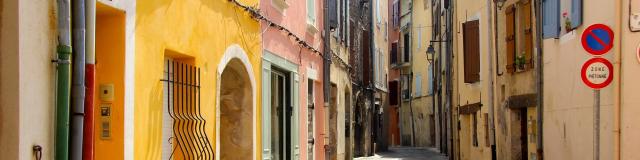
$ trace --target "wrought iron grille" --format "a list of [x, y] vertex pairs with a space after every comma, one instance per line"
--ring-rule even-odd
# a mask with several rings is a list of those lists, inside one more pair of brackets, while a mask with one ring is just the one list
[[200, 100], [201, 102], [200, 89], [200, 68], [190, 65], [170, 60], [166, 60], [164, 77], [160, 80], [164, 83], [166, 93], [165, 98], [166, 103], [164, 103], [168, 114], [172, 122], [164, 122], [167, 123], [172, 123], [172, 135], [166, 139], [162, 139], [171, 143], [171, 153], [168, 159], [215, 159], [213, 149], [205, 131], [206, 121], [201, 113]]

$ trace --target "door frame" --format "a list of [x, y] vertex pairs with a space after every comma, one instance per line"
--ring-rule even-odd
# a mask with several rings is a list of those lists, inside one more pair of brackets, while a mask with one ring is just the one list
[[271, 86], [271, 74], [275, 66], [280, 70], [287, 72], [289, 72], [291, 93], [293, 98], [290, 99], [293, 109], [291, 135], [291, 140], [290, 144], [293, 149], [292, 155], [287, 155], [292, 157], [292, 159], [298, 159], [300, 155], [299, 132], [299, 89], [300, 80], [298, 71], [299, 65], [289, 61], [267, 50], [264, 50], [262, 60], [262, 87], [263, 85], [262, 94], [262, 160], [270, 160], [272, 155], [271, 151], [271, 134], [270, 130], [271, 126], [271, 88], [265, 86]]

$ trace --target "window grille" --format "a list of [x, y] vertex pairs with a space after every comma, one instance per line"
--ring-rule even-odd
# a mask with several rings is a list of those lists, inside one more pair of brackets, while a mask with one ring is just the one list
[[200, 102], [200, 68], [186, 64], [166, 59], [164, 74], [161, 80], [164, 87], [164, 99], [163, 112], [169, 116], [163, 119], [163, 126], [170, 126], [169, 129], [163, 129], [163, 152], [167, 146], [171, 151], [167, 158], [164, 153], [162, 159], [214, 159], [213, 149], [205, 131], [206, 121], [201, 113]]

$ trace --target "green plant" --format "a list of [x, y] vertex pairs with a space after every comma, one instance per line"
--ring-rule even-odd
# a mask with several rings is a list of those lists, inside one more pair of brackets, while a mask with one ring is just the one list
[[522, 52], [523, 53], [517, 56], [516, 57], [515, 63], [517, 68], [520, 70], [524, 70], [525, 69], [526, 59], [524, 55], [526, 53]]

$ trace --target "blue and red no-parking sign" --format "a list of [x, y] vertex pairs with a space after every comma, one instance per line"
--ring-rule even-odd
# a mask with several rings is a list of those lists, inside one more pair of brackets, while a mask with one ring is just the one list
[[595, 24], [590, 26], [583, 32], [582, 37], [582, 45], [585, 50], [590, 53], [597, 56], [602, 55], [606, 53], [612, 49], [613, 45], [614, 35], [612, 29], [607, 26], [603, 24]]

